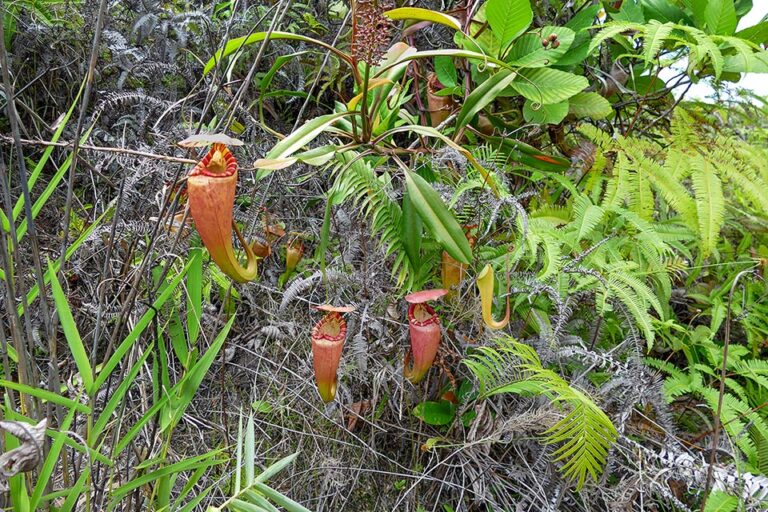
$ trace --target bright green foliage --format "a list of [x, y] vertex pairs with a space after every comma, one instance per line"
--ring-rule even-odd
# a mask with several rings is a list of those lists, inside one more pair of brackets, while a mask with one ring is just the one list
[[[235, 512], [271, 511], [276, 510], [275, 504], [288, 512], [309, 512], [309, 510], [282, 493], [267, 485], [268, 481], [289, 466], [299, 454], [298, 452], [287, 456], [273, 463], [262, 472], [256, 476], [255, 448], [256, 442], [253, 414], [249, 414], [244, 432], [241, 418], [240, 427], [238, 432], [233, 490], [231, 494], [222, 505], [208, 507], [208, 512], [230, 511]], [[212, 489], [208, 487], [206, 494]]]
[[576, 480], [578, 489], [583, 486], [588, 475], [595, 481], [601, 472], [611, 445], [617, 439], [617, 432], [610, 419], [584, 392], [573, 387], [557, 373], [543, 367], [536, 351], [531, 347], [509, 338], [497, 340], [495, 347], [479, 347], [477, 353], [464, 360], [464, 364], [471, 370], [478, 382], [480, 399], [500, 394], [509, 393], [525, 395], [546, 395], [554, 404], [564, 404], [568, 411], [556, 424], [544, 432], [546, 444], [561, 444], [553, 453], [555, 460], [563, 462], [561, 470], [565, 476]]

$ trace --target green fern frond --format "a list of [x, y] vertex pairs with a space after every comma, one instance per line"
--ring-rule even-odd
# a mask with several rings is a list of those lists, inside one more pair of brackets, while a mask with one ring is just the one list
[[700, 157], [695, 157], [691, 160], [692, 172], [691, 179], [696, 198], [697, 217], [701, 243], [702, 257], [707, 257], [715, 250], [721, 229], [725, 220], [725, 201], [722, 189], [722, 185], [711, 164]]
[[570, 410], [565, 417], [544, 433], [546, 444], [562, 444], [553, 452], [554, 459], [563, 463], [561, 470], [566, 477], [576, 480], [578, 490], [583, 486], [588, 475], [594, 480], [598, 478], [606, 461], [611, 444], [617, 439], [617, 431], [608, 417], [585, 393], [573, 387], [556, 373], [543, 367], [534, 347], [517, 342], [511, 338], [497, 340], [496, 347], [483, 347], [464, 361], [477, 380], [481, 398], [505, 393], [546, 395], [555, 403], [563, 403]]

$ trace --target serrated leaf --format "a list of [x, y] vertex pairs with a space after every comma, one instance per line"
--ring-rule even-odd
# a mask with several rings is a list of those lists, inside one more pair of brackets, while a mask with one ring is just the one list
[[406, 182], [407, 190], [415, 208], [428, 230], [448, 253], [452, 257], [462, 263], [469, 264], [472, 259], [472, 251], [464, 232], [453, 215], [447, 208], [437, 192], [419, 175], [407, 169], [406, 174]]
[[[569, 28], [548, 26], [542, 28], [535, 33], [525, 34], [515, 42], [505, 60], [515, 67], [541, 67], [557, 63], [560, 58], [567, 53], [575, 39], [575, 32]], [[546, 47], [542, 46], [542, 38], [552, 34], [557, 35], [558, 47], [554, 48], [551, 44]]]
[[586, 117], [594, 119], [603, 119], [612, 113], [613, 109], [610, 102], [602, 96], [593, 92], [581, 92], [568, 99], [569, 107], [569, 113], [579, 118]]
[[530, 100], [526, 100], [523, 109], [523, 115], [526, 122], [537, 124], [558, 124], [566, 117], [569, 111], [569, 105], [568, 101], [558, 103], [543, 105], [535, 103]]
[[644, 57], [647, 61], [652, 62], [656, 60], [656, 57], [664, 43], [672, 31], [674, 25], [670, 23], [661, 24], [652, 20], [646, 27], [644, 42]]
[[589, 84], [585, 77], [562, 71], [548, 68], [521, 70], [511, 84], [514, 89], [527, 99], [544, 105], [562, 102], [585, 89]]
[[524, 32], [530, 25], [533, 19], [533, 12], [529, 0], [489, 0], [486, 4], [486, 18], [496, 38], [500, 41], [502, 49], [506, 47], [509, 43]]
[[732, 35], [736, 29], [737, 23], [737, 17], [733, 0], [707, 0], [704, 12], [704, 20], [710, 34], [725, 35]]

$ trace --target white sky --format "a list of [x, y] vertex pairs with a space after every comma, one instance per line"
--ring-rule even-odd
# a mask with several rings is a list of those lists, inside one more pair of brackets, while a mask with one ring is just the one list
[[[737, 84], [729, 83], [724, 84], [730, 89], [737, 87], [749, 89], [755, 93], [764, 97], [768, 97], [768, 74], [762, 73], [748, 73], [742, 75], [742, 79]], [[738, 30], [755, 25], [768, 13], [768, 0], [754, 0], [752, 10], [739, 21]], [[702, 99], [712, 94], [711, 79], [707, 79], [693, 85], [686, 96], [688, 98], [697, 98]], [[676, 72], [668, 69], [665, 73], [668, 73], [667, 78], [674, 76]], [[665, 78], [664, 73], [659, 76]], [[682, 67], [686, 66], [683, 62]]]

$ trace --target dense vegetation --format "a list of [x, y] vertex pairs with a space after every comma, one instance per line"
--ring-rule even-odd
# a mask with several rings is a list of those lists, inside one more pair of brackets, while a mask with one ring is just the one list
[[753, 7], [753, 0], [530, 0], [184, 1], [16, 0], [0, 3], [0, 207], [0, 283], [4, 452], [0, 457], [0, 502], [6, 510], [306, 511], [764, 510], [768, 509], [768, 164], [768, 101], [747, 93], [718, 95], [715, 102], [688, 101], [685, 93], [700, 80], [720, 87], [750, 73], [768, 73], [768, 19], [746, 28], [738, 23]]

